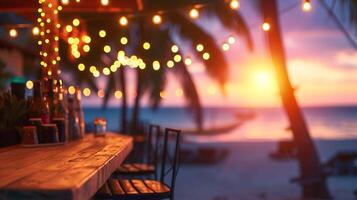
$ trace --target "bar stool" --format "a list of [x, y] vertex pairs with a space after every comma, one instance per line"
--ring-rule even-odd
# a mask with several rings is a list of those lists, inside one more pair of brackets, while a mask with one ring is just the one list
[[[176, 177], [178, 173], [179, 165], [179, 158], [180, 138], [181, 130], [166, 128], [163, 141], [162, 155], [160, 171], [160, 180], [144, 179], [120, 179], [114, 178], [110, 179], [107, 183], [111, 193], [110, 199], [131, 200], [138, 199], [143, 200], [147, 200], [168, 199], [173, 200], [174, 196]], [[173, 145], [172, 146], [168, 144], [171, 137]], [[170, 177], [171, 179], [168, 185], [166, 179]], [[173, 151], [173, 155], [170, 155], [170, 150]]]
[[[160, 135], [161, 129], [159, 125], [156, 125], [150, 124], [146, 143], [147, 147], [146, 158], [146, 162], [142, 163], [125, 163], [120, 166], [114, 173], [114, 176], [122, 176], [126, 177], [131, 176], [131, 177], [136, 176], [149, 176], [154, 175], [156, 180], [157, 174], [156, 170], [157, 164], [158, 142]], [[156, 132], [153, 131], [156, 130]]]

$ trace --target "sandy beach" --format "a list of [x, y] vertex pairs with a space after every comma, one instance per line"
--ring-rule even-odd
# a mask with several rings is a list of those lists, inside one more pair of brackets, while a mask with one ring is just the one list
[[[295, 177], [299, 174], [297, 162], [293, 160], [289, 161], [274, 161], [269, 158], [268, 154], [274, 150], [276, 146], [276, 142], [236, 142], [230, 143], [209, 144], [219, 148], [228, 148], [231, 154], [222, 162], [216, 165], [202, 166], [204, 165], [182, 165], [179, 172], [176, 195], [176, 199], [183, 200], [254, 200], [263, 199], [286, 200], [293, 200], [300, 199], [300, 189], [298, 185], [289, 182], [290, 178]], [[332, 177], [328, 179], [329, 188], [335, 200], [354, 200], [353, 191], [357, 189], [357, 176], [353, 177]], [[338, 151], [347, 150], [352, 150], [357, 151], [357, 140], [320, 140], [316, 142], [320, 155], [321, 161], [326, 161]]]

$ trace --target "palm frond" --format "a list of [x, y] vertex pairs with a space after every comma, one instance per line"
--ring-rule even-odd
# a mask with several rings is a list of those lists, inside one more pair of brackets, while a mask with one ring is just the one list
[[[172, 13], [169, 17], [170, 21], [173, 25], [175, 29], [176, 25], [179, 29], [178, 34], [181, 38], [185, 40], [190, 41], [192, 48], [196, 54], [198, 59], [200, 59], [204, 64], [209, 75], [223, 85], [228, 77], [228, 64], [223, 53], [219, 47], [215, 42], [214, 38], [196, 24], [191, 21], [181, 14], [177, 13]], [[195, 50], [197, 42], [204, 44], [206, 53], [207, 51], [210, 55], [210, 59], [206, 60], [203, 59], [201, 54]]]

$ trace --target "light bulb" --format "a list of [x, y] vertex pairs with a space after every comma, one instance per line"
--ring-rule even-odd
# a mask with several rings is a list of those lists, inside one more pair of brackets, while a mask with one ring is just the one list
[[119, 22], [120, 25], [125, 26], [128, 24], [128, 20], [125, 16], [121, 16], [123, 17], [120, 17]]
[[194, 8], [190, 10], [189, 15], [192, 19], [195, 19], [199, 17], [199, 11], [195, 8]]
[[153, 16], [152, 20], [154, 24], [161, 24], [162, 23], [162, 19], [160, 15], [157, 14]]

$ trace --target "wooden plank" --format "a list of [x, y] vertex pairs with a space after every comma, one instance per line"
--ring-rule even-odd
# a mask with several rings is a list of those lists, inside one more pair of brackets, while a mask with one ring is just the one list
[[120, 184], [118, 180], [116, 179], [111, 179], [113, 180], [109, 181], [111, 189], [112, 189], [113, 193], [113, 194], [117, 195], [121, 195], [125, 194], [125, 193]]
[[154, 193], [154, 191], [147, 187], [145, 183], [142, 181], [144, 180], [134, 179], [132, 180], [131, 181], [131, 182], [138, 191], [143, 194], [152, 193]]
[[119, 182], [121, 186], [127, 195], [128, 194], [138, 194], [138, 192], [129, 180], [119, 180]]
[[56, 199], [87, 199], [91, 198], [123, 161], [132, 149], [132, 138], [116, 134], [107, 134], [106, 137], [95, 138], [91, 135], [86, 135], [84, 139], [72, 142], [62, 146], [50, 147], [28, 148], [23, 148], [19, 146], [13, 147], [0, 151], [0, 199], [13, 198], [11, 197], [22, 199], [32, 198], [41, 199], [51, 198]]
[[170, 190], [166, 185], [161, 183], [157, 181], [151, 180], [145, 180], [144, 182], [149, 188], [157, 193], [162, 193], [169, 192]]

